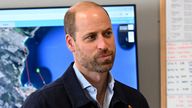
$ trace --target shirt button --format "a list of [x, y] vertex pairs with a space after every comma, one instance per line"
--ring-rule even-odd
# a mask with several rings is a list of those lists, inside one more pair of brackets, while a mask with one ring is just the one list
[[89, 88], [89, 91], [93, 93], [94, 93], [94, 88], [90, 87], [92, 88]]
[[94, 87], [93, 91], [96, 92], [96, 89]]

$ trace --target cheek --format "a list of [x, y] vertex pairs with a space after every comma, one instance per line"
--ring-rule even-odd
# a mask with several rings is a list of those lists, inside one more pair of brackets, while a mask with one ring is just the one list
[[80, 51], [80, 52], [85, 54], [86, 55], [87, 55], [92, 52], [93, 52], [93, 50], [92, 46], [86, 44], [80, 43], [76, 43], [75, 48], [76, 46], [75, 50], [76, 48], [76, 51]]
[[85, 54], [83, 55], [87, 55], [86, 56], [91, 58], [94, 57], [97, 51], [96, 47], [95, 47], [92, 45], [86, 45], [81, 47], [81, 52]]
[[96, 51], [93, 51], [97, 49], [95, 49], [91, 46], [83, 46], [82, 48], [81, 46], [81, 50], [85, 55], [92, 56], [90, 55]]

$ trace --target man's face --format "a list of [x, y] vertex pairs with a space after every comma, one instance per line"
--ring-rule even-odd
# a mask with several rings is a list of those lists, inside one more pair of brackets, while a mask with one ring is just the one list
[[108, 72], [112, 67], [114, 61], [115, 55], [115, 46], [114, 37], [113, 35], [111, 23], [109, 18], [105, 12], [101, 9], [95, 8], [97, 9], [90, 9], [76, 14], [76, 41], [74, 42], [75, 50], [74, 49], [75, 62], [79, 64], [82, 68], [89, 70], [87, 71], [102, 72]]

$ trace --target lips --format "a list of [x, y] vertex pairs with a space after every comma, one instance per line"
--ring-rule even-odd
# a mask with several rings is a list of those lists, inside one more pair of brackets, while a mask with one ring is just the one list
[[100, 58], [110, 57], [114, 54], [113, 53], [112, 51], [107, 51], [109, 52], [102, 52], [97, 54], [97, 57]]
[[103, 54], [101, 55], [98, 56], [102, 58], [104, 57], [108, 57], [113, 55], [111, 54]]
[[107, 56], [99, 58], [102, 60], [100, 61], [107, 62], [108, 62], [112, 60], [112, 56]]
[[97, 57], [98, 59], [98, 61], [103, 62], [111, 62], [113, 57], [112, 58], [112, 54], [102, 54]]
[[105, 50], [101, 50], [103, 51], [98, 52], [95, 57], [96, 61], [102, 63], [109, 63], [113, 62], [113, 51]]

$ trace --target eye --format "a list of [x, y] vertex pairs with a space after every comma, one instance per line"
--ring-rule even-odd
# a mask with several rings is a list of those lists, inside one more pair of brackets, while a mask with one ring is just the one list
[[90, 33], [92, 34], [88, 34], [85, 38], [84, 40], [89, 41], [94, 41], [96, 39], [97, 35], [96, 33]]
[[109, 30], [109, 31], [104, 32], [104, 36], [107, 37], [111, 37], [113, 33], [113, 32]]

